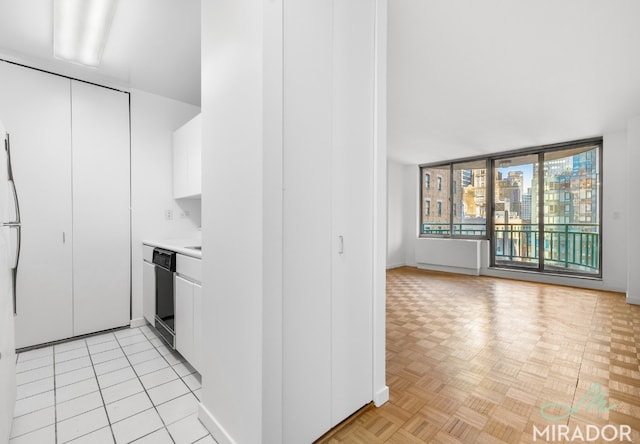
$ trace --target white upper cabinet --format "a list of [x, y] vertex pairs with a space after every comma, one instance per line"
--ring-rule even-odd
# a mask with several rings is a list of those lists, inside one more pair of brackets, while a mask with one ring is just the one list
[[174, 198], [200, 198], [202, 189], [201, 180], [202, 125], [201, 115], [200, 114], [174, 132], [173, 139], [173, 190]]

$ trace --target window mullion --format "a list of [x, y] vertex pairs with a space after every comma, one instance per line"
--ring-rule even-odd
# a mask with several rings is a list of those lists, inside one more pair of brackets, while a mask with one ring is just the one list
[[450, 237], [454, 238], [453, 221], [453, 188], [454, 184], [453, 175], [453, 163], [449, 164], [450, 169], [449, 180], [449, 197], [448, 195], [449, 203], [449, 213]]
[[544, 225], [544, 182], [545, 178], [544, 171], [544, 153], [539, 151], [538, 156], [538, 230], [539, 234], [538, 239], [538, 271], [544, 271]]

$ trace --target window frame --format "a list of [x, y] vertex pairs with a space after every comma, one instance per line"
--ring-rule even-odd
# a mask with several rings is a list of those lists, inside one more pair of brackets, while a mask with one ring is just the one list
[[[419, 238], [440, 238], [463, 239], [488, 239], [489, 233], [487, 229], [487, 220], [485, 217], [485, 234], [472, 235], [464, 234], [454, 234], [455, 217], [454, 210], [454, 202], [457, 195], [455, 188], [457, 181], [453, 178], [454, 166], [458, 164], [473, 162], [484, 161], [484, 166], [476, 169], [485, 169], [485, 206], [488, 205], [486, 200], [488, 195], [487, 177], [489, 165], [489, 161], [487, 157], [456, 160], [442, 163], [422, 164], [418, 166], [420, 185], [420, 197], [421, 207], [419, 211], [421, 215], [419, 222], [418, 232]], [[440, 174], [436, 174], [436, 187], [432, 190], [438, 193], [448, 193], [445, 197], [437, 199], [442, 202], [449, 201], [449, 221], [443, 224], [448, 224], [449, 229], [447, 234], [441, 233], [422, 234], [422, 220], [424, 209], [421, 204], [427, 200], [424, 193], [425, 189], [432, 189], [426, 187], [423, 181], [423, 177], [429, 176], [430, 180], [434, 177], [433, 173], [424, 173], [423, 168], [429, 168], [448, 169], [449, 173], [448, 188], [442, 185], [443, 179]], [[431, 216], [435, 208], [431, 208]]]
[[[604, 234], [603, 205], [604, 164], [603, 147], [603, 136], [560, 143], [524, 148], [479, 156], [456, 159], [443, 162], [426, 163], [418, 165], [420, 181], [420, 202], [424, 202], [422, 178], [424, 168], [449, 168], [450, 176], [448, 195], [450, 212], [449, 219], [450, 230], [449, 234], [422, 234], [422, 218], [418, 221], [419, 225], [418, 230], [419, 238], [470, 239], [490, 240], [490, 268], [534, 272], [544, 274], [577, 277], [598, 280], [602, 279]], [[537, 154], [539, 164], [544, 162], [544, 154], [551, 152], [569, 150], [589, 145], [598, 147], [599, 181], [597, 186], [598, 198], [596, 204], [598, 208], [598, 226], [599, 230], [598, 261], [599, 266], [598, 273], [586, 273], [574, 270], [564, 270], [560, 273], [556, 270], [536, 269], [520, 266], [500, 264], [496, 265], [495, 260], [495, 246], [493, 240], [495, 200], [494, 189], [494, 168], [495, 162], [501, 159], [517, 156]], [[453, 234], [454, 217], [453, 213], [453, 169], [455, 164], [485, 160], [486, 167], [485, 184], [485, 204], [487, 209], [485, 235], [465, 235]], [[544, 193], [538, 193], [540, 201], [538, 204], [539, 220], [544, 220]], [[540, 187], [544, 188], [544, 173], [543, 168], [538, 168]], [[422, 207], [418, 213], [422, 214]]]

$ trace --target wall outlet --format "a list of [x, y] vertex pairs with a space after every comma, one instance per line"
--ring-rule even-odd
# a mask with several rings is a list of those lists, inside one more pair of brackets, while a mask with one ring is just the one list
[[165, 219], [168, 220], [172, 220], [173, 218], [173, 211], [171, 209], [167, 209], [166, 211], [165, 209]]

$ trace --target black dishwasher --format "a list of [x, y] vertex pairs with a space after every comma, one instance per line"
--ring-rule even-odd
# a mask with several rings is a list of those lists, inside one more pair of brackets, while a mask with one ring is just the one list
[[156, 292], [155, 296], [156, 302], [155, 324], [156, 329], [167, 343], [173, 348], [175, 348], [175, 306], [174, 283], [174, 275], [176, 268], [176, 253], [172, 251], [166, 250], [159, 248], [155, 248], [153, 252], [153, 257], [152, 261], [155, 266], [155, 283]]

